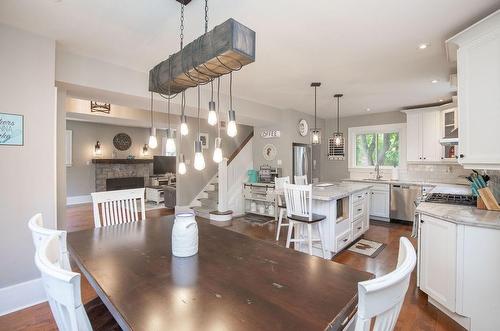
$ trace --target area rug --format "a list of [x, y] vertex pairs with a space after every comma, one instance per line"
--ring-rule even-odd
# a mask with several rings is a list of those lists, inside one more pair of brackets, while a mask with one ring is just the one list
[[251, 214], [247, 214], [247, 215], [240, 217], [234, 219], [237, 220], [252, 224], [252, 225], [263, 226], [276, 222], [277, 221], [270, 217], [255, 215]]
[[350, 251], [367, 256], [373, 258], [374, 258], [385, 248], [386, 244], [370, 240], [364, 239], [359, 239], [358, 241], [351, 245], [348, 249]]

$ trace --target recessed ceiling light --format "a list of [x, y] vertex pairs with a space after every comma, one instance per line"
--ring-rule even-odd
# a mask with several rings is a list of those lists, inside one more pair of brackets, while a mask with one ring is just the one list
[[434, 84], [438, 83], [438, 80], [437, 79], [434, 79], [430, 82]]
[[444, 100], [443, 99], [439, 99], [439, 102], [443, 102]]
[[366, 108], [366, 111], [369, 112], [372, 110], [370, 108]]
[[429, 47], [431, 45], [428, 43], [422, 43], [418, 45], [418, 48], [421, 50], [423, 50]]

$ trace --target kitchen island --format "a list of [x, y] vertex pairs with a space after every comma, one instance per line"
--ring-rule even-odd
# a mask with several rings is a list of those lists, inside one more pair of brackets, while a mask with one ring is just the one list
[[[371, 185], [364, 183], [321, 183], [313, 185], [313, 203], [312, 207], [313, 213], [326, 216], [326, 219], [319, 223], [322, 235], [321, 238], [325, 251], [325, 257], [319, 242], [313, 244], [313, 255], [330, 259], [336, 254], [367, 231], [369, 227], [369, 200], [368, 196]], [[307, 243], [296, 243], [294, 249], [308, 253]], [[305, 226], [299, 226], [295, 231], [300, 235], [307, 237]], [[313, 230], [313, 238], [319, 238], [320, 236], [317, 230]]]

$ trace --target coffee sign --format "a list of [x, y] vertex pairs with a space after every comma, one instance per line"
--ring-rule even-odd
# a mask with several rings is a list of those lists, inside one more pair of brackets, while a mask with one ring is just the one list
[[279, 138], [280, 136], [280, 131], [278, 130], [265, 130], [261, 132], [261, 137], [265, 139], [272, 138]]
[[22, 115], [4, 113], [0, 113], [0, 145], [24, 146], [24, 116]]

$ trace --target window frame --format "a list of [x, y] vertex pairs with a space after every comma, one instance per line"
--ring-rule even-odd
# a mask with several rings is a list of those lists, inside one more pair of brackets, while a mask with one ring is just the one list
[[[379, 134], [395, 132], [398, 132], [399, 136], [399, 169], [406, 169], [406, 123], [396, 123], [394, 124], [373, 125], [369, 126], [353, 127], [348, 128], [348, 168], [354, 170], [358, 169], [359, 170], [373, 169], [373, 166], [356, 166], [356, 136], [359, 134], [365, 134], [370, 133]], [[392, 166], [380, 166], [381, 169], [392, 169]]]

